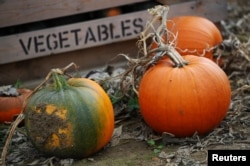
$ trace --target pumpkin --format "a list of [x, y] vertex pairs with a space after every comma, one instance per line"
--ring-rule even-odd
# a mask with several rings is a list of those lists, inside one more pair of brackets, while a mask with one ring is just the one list
[[[221, 68], [212, 61], [204, 57], [200, 57], [193, 55], [187, 55], [182, 57], [179, 54], [178, 58], [164, 58], [159, 60], [157, 64], [147, 70], [143, 76], [139, 85], [139, 89], [138, 94], [141, 113], [146, 123], [155, 131], [161, 133], [166, 132], [174, 134], [177, 137], [183, 137], [192, 136], [196, 131], [199, 135], [203, 135], [213, 130], [224, 118], [228, 110], [231, 97], [231, 90], [229, 81], [227, 76]], [[178, 55], [177, 51], [168, 53], [172, 55]], [[175, 59], [182, 60], [180, 61], [175, 61]]]
[[0, 123], [9, 122], [13, 121], [15, 117], [19, 115], [21, 113], [23, 106], [23, 104], [25, 100], [31, 92], [31, 90], [23, 88], [21, 89], [16, 89], [17, 91], [17, 95], [11, 96], [13, 95], [4, 95], [0, 96]]
[[106, 16], [109, 17], [116, 16], [121, 14], [121, 10], [119, 8], [113, 7], [115, 8], [111, 8], [106, 11]]
[[100, 86], [100, 85], [93, 81], [85, 78], [71, 78], [67, 80], [64, 76], [53, 72], [52, 77], [54, 83], [48, 86], [43, 87], [32, 95], [28, 101], [25, 110], [25, 123], [28, 136], [35, 147], [46, 155], [64, 158], [82, 158], [90, 155], [100, 150], [110, 141], [114, 128], [114, 114], [112, 104], [107, 94]]
[[[198, 56], [203, 55], [208, 58], [213, 60], [213, 52], [211, 48], [221, 43], [223, 39], [221, 34], [219, 30], [214, 23], [207, 19], [203, 17], [195, 16], [181, 16], [177, 17], [174, 17], [170, 19], [167, 23], [167, 27], [168, 31], [169, 31], [176, 36], [177, 36], [176, 43], [176, 50], [182, 55], [188, 55], [192, 53], [192, 55], [196, 55]], [[168, 38], [169, 43], [176, 39], [174, 39], [173, 35]], [[157, 45], [154, 41], [152, 44], [152, 48], [157, 48]], [[165, 41], [166, 37], [166, 36], [167, 35], [163, 36], [163, 40]], [[205, 52], [203, 51], [208, 50]]]

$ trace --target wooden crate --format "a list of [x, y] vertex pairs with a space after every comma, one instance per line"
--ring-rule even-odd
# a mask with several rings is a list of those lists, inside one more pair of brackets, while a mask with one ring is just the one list
[[[157, 4], [166, 4], [170, 5], [170, 10], [169, 17], [180, 15], [197, 15], [206, 17], [215, 22], [217, 22], [226, 17], [226, 0], [160, 0], [156, 1], [144, 0], [87, 0], [77, 0], [73, 1], [59, 0], [44, 1], [40, 0], [28, 0], [22, 1], [16, 0], [0, 1], [0, 84], [11, 84], [19, 79], [24, 81], [43, 78], [49, 70], [54, 67], [62, 67], [72, 61], [77, 63], [82, 69], [86, 69], [107, 64], [112, 58], [121, 53], [136, 55], [137, 51], [136, 44], [136, 39], [146, 23], [149, 17], [146, 8], [152, 7]], [[102, 15], [107, 9], [118, 7], [122, 9], [135, 9], [113, 17], [106, 17]], [[17, 30], [19, 27], [21, 32], [11, 32], [12, 29]], [[116, 57], [115, 63], [122, 60]], [[75, 20], [76, 16], [84, 18]], [[98, 17], [94, 16], [98, 13]], [[48, 27], [46, 23], [50, 23]]]

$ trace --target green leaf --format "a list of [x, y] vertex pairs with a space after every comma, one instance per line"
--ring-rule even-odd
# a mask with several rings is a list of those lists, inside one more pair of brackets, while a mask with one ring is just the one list
[[158, 144], [157, 149], [162, 149], [166, 146], [162, 145], [159, 145]]
[[15, 84], [14, 87], [15, 88], [17, 89], [21, 87], [22, 83], [20, 79], [18, 79]]
[[138, 98], [136, 97], [132, 98], [130, 98], [128, 102], [128, 108], [133, 109], [139, 109]]
[[161, 152], [161, 149], [155, 149], [153, 150], [155, 154], [157, 154]]
[[148, 140], [147, 142], [149, 146], [155, 146], [155, 141], [151, 139], [152, 140]]

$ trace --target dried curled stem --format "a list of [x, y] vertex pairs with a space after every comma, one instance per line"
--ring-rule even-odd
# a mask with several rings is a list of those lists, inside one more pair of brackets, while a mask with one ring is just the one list
[[[121, 54], [123, 56], [128, 60], [129, 66], [127, 71], [125, 72], [121, 82], [123, 82], [127, 76], [131, 77], [131, 81], [130, 81], [131, 86], [126, 85], [127, 86], [124, 88], [123, 84], [121, 89], [126, 92], [127, 90], [126, 87], [130, 87], [132, 86], [132, 88], [138, 96], [138, 91], [137, 91], [139, 83], [144, 72], [150, 67], [158, 62], [162, 57], [167, 56], [171, 59], [175, 67], [182, 67], [188, 64], [176, 50], [176, 43], [177, 35], [173, 34], [170, 30], [167, 29], [166, 24], [168, 20], [167, 18], [169, 10], [169, 6], [164, 6], [158, 5], [153, 8], [148, 10], [149, 13], [152, 17], [150, 21], [146, 25], [144, 30], [140, 34], [140, 38], [137, 43], [139, 49], [139, 53], [137, 58], [131, 58], [127, 55]], [[159, 47], [152, 49], [150, 44], [147, 43], [155, 43]], [[163, 40], [163, 36], [166, 37]]]
[[71, 77], [70, 75], [66, 74], [66, 70], [73, 66], [76, 68], [74, 69], [78, 68], [76, 64], [75, 63], [71, 63], [65, 67], [61, 69], [52, 69], [48, 74], [44, 80], [44, 81], [39, 84], [27, 97], [24, 102], [22, 106], [22, 110], [21, 112], [16, 119], [12, 124], [11, 128], [10, 126], [10, 132], [9, 130], [8, 136], [5, 142], [5, 144], [2, 151], [1, 158], [1, 162], [0, 164], [4, 166], [6, 165], [5, 162], [6, 157], [9, 146], [10, 143], [13, 135], [15, 131], [17, 126], [21, 123], [22, 120], [24, 120], [25, 116], [23, 112], [26, 106], [27, 102], [32, 95], [36, 92], [44, 85], [49, 81], [53, 73], [61, 74], [62, 75], [66, 75], [70, 77]]

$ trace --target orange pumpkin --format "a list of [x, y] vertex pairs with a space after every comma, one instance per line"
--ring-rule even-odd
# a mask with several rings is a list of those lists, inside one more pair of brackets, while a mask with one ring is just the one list
[[109, 17], [116, 16], [121, 14], [121, 10], [119, 8], [113, 7], [115, 8], [111, 8], [106, 11], [106, 16]]
[[183, 56], [184, 60], [190, 62], [186, 65], [181, 65], [171, 61], [169, 58], [162, 59], [154, 66], [149, 69], [143, 76], [139, 86], [139, 104], [142, 115], [145, 121], [151, 128], [160, 133], [165, 132], [171, 133], [178, 137], [192, 136], [197, 131], [199, 135], [203, 135], [214, 129], [221, 121], [225, 116], [229, 107], [231, 96], [231, 90], [229, 81], [226, 75], [222, 69], [212, 61], [206, 58], [192, 55]]
[[31, 92], [31, 90], [27, 89], [17, 89], [17, 90], [20, 95], [18, 96], [0, 96], [0, 123], [9, 122], [13, 121], [13, 118], [18, 115], [22, 111], [23, 103], [24, 101]]
[[[206, 57], [213, 60], [213, 51], [208, 51], [208, 50], [222, 42], [222, 36], [219, 30], [214, 23], [207, 19], [202, 17], [196, 16], [178, 16], [180, 17], [175, 17], [171, 19], [167, 22], [167, 29], [175, 35], [177, 35], [176, 46], [176, 50], [182, 55], [188, 55], [191, 53], [194, 55], [203, 55]], [[173, 41], [173, 36], [170, 36], [168, 39], [169, 43]], [[152, 48], [156, 48], [158, 47], [156, 43], [152, 43]], [[163, 40], [165, 40], [166, 36], [163, 36]], [[205, 49], [207, 53], [203, 54]]]

